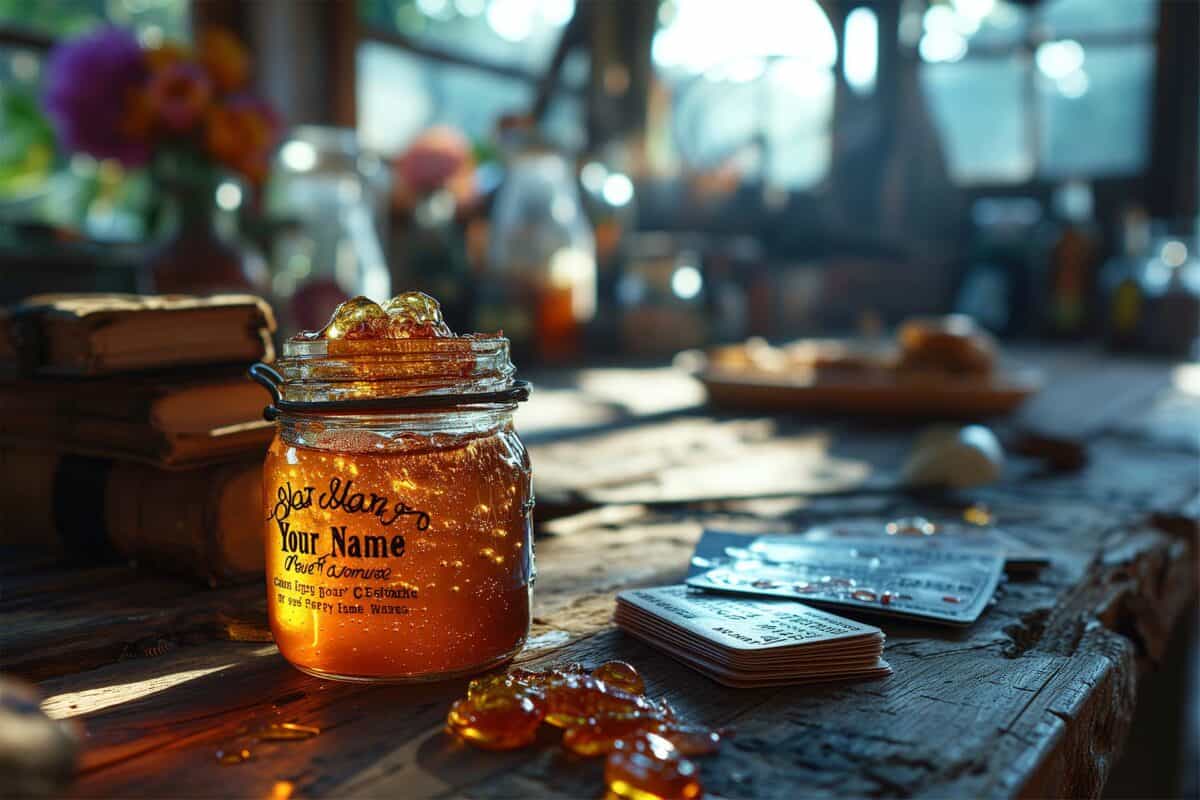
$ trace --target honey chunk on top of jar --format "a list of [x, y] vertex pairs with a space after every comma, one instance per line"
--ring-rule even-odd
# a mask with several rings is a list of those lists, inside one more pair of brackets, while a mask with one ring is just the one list
[[310, 334], [305, 338], [321, 338], [333, 340], [440, 338], [451, 338], [455, 336], [444, 321], [438, 300], [422, 292], [410, 291], [395, 296], [381, 305], [366, 297], [358, 296], [341, 303], [335, 310], [328, 324], [315, 334]]

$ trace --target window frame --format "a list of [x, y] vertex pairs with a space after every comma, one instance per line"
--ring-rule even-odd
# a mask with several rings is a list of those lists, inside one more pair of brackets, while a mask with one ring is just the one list
[[[358, 12], [357, 3], [346, 3], [353, 8], [354, 19], [353, 24], [354, 34], [349, 66], [342, 68], [350, 73], [342, 76], [339, 85], [348, 86], [350, 95], [357, 96], [357, 55], [360, 45], [367, 42], [398, 49], [415, 57], [440, 64], [466, 68], [527, 84], [533, 89], [534, 97], [530, 107], [530, 115], [537, 120], [543, 119], [555, 95], [563, 94], [587, 100], [590, 95], [588, 85], [572, 86], [561, 80], [561, 70], [568, 54], [584, 42], [589, 21], [584, 2], [577, 5], [571, 20], [563, 27], [549, 62], [543, 72], [499, 60], [420, 41], [411, 35], [370, 24]], [[357, 113], [348, 122], [352, 127], [357, 125]]]
[[[1145, 32], [1083, 32], [1077, 35], [1051, 35], [1045, 26], [1039, 23], [1039, 15], [1046, 10], [1039, 6], [1030, 10], [1031, 20], [1019, 40], [1011, 43], [982, 43], [970, 45], [962, 58], [948, 66], [967, 62], [996, 61], [1019, 59], [1029, 67], [1021, 78], [1023, 103], [1022, 126], [1032, 162], [1031, 174], [1027, 179], [1011, 181], [988, 177], [954, 181], [964, 190], [972, 194], [1006, 194], [1006, 189], [1024, 189], [1026, 194], [1030, 188], [1059, 185], [1067, 176], [1049, 174], [1045, 169], [1042, 148], [1042, 136], [1045, 125], [1035, 62], [1038, 48], [1043, 44], [1068, 39], [1078, 42], [1084, 49], [1142, 45], [1149, 46], [1154, 53], [1156, 65], [1148, 86], [1150, 112], [1145, 121], [1147, 136], [1147, 149], [1143, 166], [1136, 172], [1095, 173], [1077, 176], [1092, 183], [1101, 182], [1140, 184], [1142, 176], [1149, 170], [1153, 157], [1153, 118], [1157, 111], [1156, 97], [1161, 64], [1158, 54], [1162, 24], [1162, 6], [1171, 0], [1157, 0], [1159, 12], [1155, 27]], [[913, 60], [918, 71], [933, 65], [923, 60], [915, 48], [903, 48], [902, 57]], [[933, 4], [926, 2], [926, 10]]]

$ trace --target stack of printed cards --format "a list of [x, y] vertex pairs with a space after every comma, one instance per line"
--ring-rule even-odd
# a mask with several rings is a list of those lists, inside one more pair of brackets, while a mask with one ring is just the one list
[[835, 537], [813, 539], [796, 535], [747, 536], [706, 530], [697, 546], [687, 585], [710, 591], [799, 599], [803, 602], [961, 627], [973, 623], [990, 603], [1003, 571], [1005, 558], [1003, 550], [953, 546], [931, 539], [912, 540], [899, 537]]
[[880, 678], [892, 673], [881, 657], [885, 635], [876, 627], [848, 620], [797, 602], [740, 598], [691, 591], [683, 584], [622, 592], [617, 598], [615, 621], [619, 627], [723, 685], [740, 688]]

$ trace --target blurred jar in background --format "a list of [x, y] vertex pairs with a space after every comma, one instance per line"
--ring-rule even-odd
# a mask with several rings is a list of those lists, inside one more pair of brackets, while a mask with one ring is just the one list
[[392, 240], [388, 249], [394, 283], [419, 289], [438, 298], [447, 324], [454, 330], [469, 330], [474, 323], [472, 306], [474, 286], [469, 263], [463, 223], [470, 221], [478, 200], [477, 168], [470, 141], [455, 128], [439, 124], [421, 133], [393, 163], [391, 194], [392, 218], [390, 229]]
[[271, 286], [281, 330], [315, 330], [322, 326], [338, 303], [356, 294], [382, 300], [393, 294], [390, 275], [381, 244], [388, 180], [382, 161], [372, 154], [360, 152], [354, 130], [302, 125], [281, 145], [272, 176], [267, 203], [268, 213], [278, 224], [271, 246]]
[[630, 258], [617, 286], [620, 322], [620, 338], [625, 352], [643, 356], [663, 356], [705, 344], [708, 340], [707, 290], [696, 240], [664, 233], [642, 233], [632, 238], [629, 245]]
[[584, 208], [593, 226], [596, 246], [597, 280], [597, 316], [588, 329], [588, 352], [613, 354], [619, 351], [617, 287], [628, 257], [627, 240], [629, 233], [637, 227], [637, 207], [634, 183], [627, 173], [612, 166], [627, 160], [621, 147], [611, 145], [605, 148], [609, 157], [583, 159], [579, 171]]
[[1107, 264], [1104, 271], [1107, 317], [1106, 339], [1111, 347], [1132, 348], [1176, 356], [1196, 357], [1200, 331], [1200, 244], [1192, 221], [1173, 224], [1157, 221], [1148, 226], [1149, 236], [1138, 230], [1126, 231], [1126, 253]]
[[1099, 290], [1104, 324], [1103, 334], [1106, 344], [1113, 349], [1131, 349], [1137, 346], [1144, 303], [1140, 281], [1141, 267], [1150, 251], [1151, 225], [1144, 209], [1135, 206], [1126, 209], [1122, 216], [1120, 236], [1120, 250], [1102, 267]]
[[956, 286], [953, 310], [971, 317], [992, 332], [1007, 336], [1030, 334], [1040, 331], [1046, 323], [1039, 313], [1050, 301], [1043, 295], [1044, 285], [1050, 281], [1043, 276], [1049, 269], [1050, 253], [1059, 234], [1046, 219], [1040, 202], [1031, 197], [981, 197], [971, 207], [968, 264]]
[[1149, 258], [1143, 269], [1142, 284], [1147, 311], [1144, 321], [1143, 336], [1146, 347], [1154, 352], [1178, 356], [1195, 356], [1197, 338], [1200, 334], [1200, 255], [1197, 251], [1197, 238], [1193, 232], [1185, 235], [1161, 234], [1152, 239]]
[[1102, 243], [1100, 231], [1093, 217], [1094, 200], [1091, 185], [1082, 181], [1068, 181], [1057, 188], [1053, 196], [1053, 206], [1059, 229], [1050, 253], [1046, 292], [1048, 301], [1046, 331], [1053, 336], [1075, 337], [1094, 329], [1095, 309], [1090, 306], [1094, 297]]
[[487, 264], [476, 291], [476, 329], [482, 331], [504, 330], [517, 357], [557, 363], [568, 360], [581, 351], [585, 326], [595, 317], [597, 301], [597, 276], [594, 234], [582, 206], [574, 173], [567, 159], [539, 138], [529, 119], [502, 120], [500, 138], [507, 162], [506, 175], [492, 206]]

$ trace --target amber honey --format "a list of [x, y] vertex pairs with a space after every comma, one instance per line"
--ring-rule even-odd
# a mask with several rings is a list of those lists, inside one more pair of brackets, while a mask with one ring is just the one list
[[382, 307], [357, 300], [339, 311], [324, 332], [302, 335], [286, 343], [280, 365], [284, 378], [279, 429], [264, 466], [268, 601], [272, 630], [281, 653], [300, 670], [325, 677], [370, 681], [432, 680], [480, 671], [510, 659], [523, 645], [529, 626], [533, 569], [530, 521], [533, 502], [529, 459], [512, 423], [513, 402], [475, 400], [513, 383], [504, 339], [454, 337], [427, 306], [434, 301], [421, 294], [416, 318], [401, 297]]

